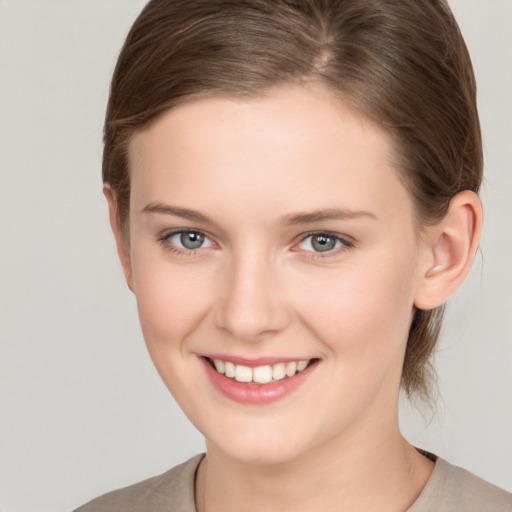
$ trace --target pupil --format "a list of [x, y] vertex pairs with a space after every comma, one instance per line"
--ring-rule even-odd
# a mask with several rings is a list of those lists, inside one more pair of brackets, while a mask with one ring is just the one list
[[325, 252], [331, 250], [335, 247], [336, 240], [332, 237], [327, 235], [315, 235], [312, 239], [312, 245], [315, 250], [319, 252]]
[[181, 234], [180, 240], [183, 246], [188, 249], [194, 249], [199, 248], [202, 244], [204, 240], [204, 235], [200, 233], [194, 232], [185, 232]]

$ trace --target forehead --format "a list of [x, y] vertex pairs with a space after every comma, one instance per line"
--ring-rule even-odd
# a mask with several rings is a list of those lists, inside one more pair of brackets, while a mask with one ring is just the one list
[[318, 87], [289, 86], [274, 90], [263, 96], [248, 100], [218, 97], [189, 101], [167, 112], [148, 128], [136, 134], [131, 142], [129, 153], [132, 183], [132, 204], [141, 206], [145, 202], [169, 200], [189, 202], [195, 199], [213, 207], [222, 199], [253, 209], [253, 214], [264, 214], [269, 207], [279, 206], [296, 210], [320, 207], [343, 207], [349, 209], [378, 208], [406, 194], [393, 165], [393, 145], [391, 135], [337, 97]]

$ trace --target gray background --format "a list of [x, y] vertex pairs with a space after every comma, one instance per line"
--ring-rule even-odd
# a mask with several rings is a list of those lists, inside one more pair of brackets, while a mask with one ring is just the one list
[[[202, 439], [178, 409], [152, 367], [140, 333], [134, 300], [124, 283], [109, 230], [100, 177], [101, 131], [110, 75], [125, 33], [145, 1], [137, 0], [0, 0], [0, 429], [0, 512], [66, 511], [100, 493], [157, 474], [203, 449]], [[436, 417], [425, 420], [406, 404], [402, 411], [402, 428], [410, 440], [512, 491], [512, 263], [512, 98], [512, 2], [508, 0], [455, 0], [452, 4], [472, 54], [479, 84], [479, 101], [485, 141], [486, 183], [482, 194], [485, 211], [485, 232], [478, 257], [468, 281], [451, 301], [437, 362], [442, 397]]]

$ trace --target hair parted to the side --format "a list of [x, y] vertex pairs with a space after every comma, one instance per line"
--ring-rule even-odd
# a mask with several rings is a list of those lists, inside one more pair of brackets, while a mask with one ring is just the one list
[[[453, 196], [461, 190], [478, 191], [482, 177], [482, 145], [476, 102], [476, 88], [470, 57], [457, 24], [445, 0], [150, 0], [130, 30], [120, 54], [112, 81], [105, 122], [103, 166], [103, 179], [115, 193], [121, 225], [128, 225], [130, 178], [127, 150], [132, 136], [170, 108], [190, 99], [211, 96], [256, 97], [281, 84], [315, 82], [336, 93], [391, 133], [395, 142], [397, 172], [414, 199], [419, 227], [442, 220]], [[432, 384], [430, 359], [438, 337], [443, 312], [442, 307], [431, 311], [417, 310], [411, 326], [402, 375], [402, 386], [407, 394], [429, 399]]]

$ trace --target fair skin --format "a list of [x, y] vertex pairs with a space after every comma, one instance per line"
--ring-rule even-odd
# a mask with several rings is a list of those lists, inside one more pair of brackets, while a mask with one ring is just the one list
[[[414, 307], [433, 308], [443, 303], [467, 275], [478, 241], [481, 224], [481, 204], [472, 192], [462, 192], [453, 199], [445, 220], [418, 233], [414, 220], [414, 203], [392, 166], [392, 141], [386, 132], [318, 86], [287, 86], [250, 100], [213, 98], [191, 101], [170, 111], [132, 139], [130, 148], [131, 182], [129, 241], [122, 234], [113, 193], [106, 187], [111, 220], [127, 282], [136, 297], [144, 336], [151, 356], [163, 380], [194, 425], [206, 436], [207, 454], [197, 473], [196, 505], [199, 512], [235, 511], [404, 510], [413, 503], [433, 471], [433, 464], [414, 449], [399, 433], [397, 408], [402, 363]], [[244, 403], [219, 391], [207, 374], [213, 370], [205, 358], [214, 354], [229, 358], [311, 361], [302, 384], [271, 403]], [[183, 230], [192, 231], [191, 239], [181, 236]], [[323, 210], [323, 215], [298, 215]]]

